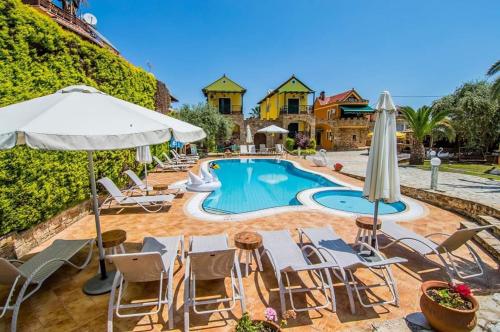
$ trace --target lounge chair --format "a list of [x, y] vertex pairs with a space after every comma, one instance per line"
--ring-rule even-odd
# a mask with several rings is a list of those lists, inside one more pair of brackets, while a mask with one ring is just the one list
[[265, 144], [260, 144], [259, 147], [259, 153], [262, 154], [267, 154], [269, 153], [269, 149], [267, 148]]
[[[379, 249], [385, 249], [397, 243], [401, 243], [406, 247], [419, 254], [425, 258], [429, 255], [434, 254], [439, 258], [443, 265], [450, 281], [453, 281], [453, 271], [461, 280], [483, 275], [483, 271], [480, 258], [471, 246], [466, 243], [471, 240], [476, 234], [486, 229], [492, 228], [494, 226], [483, 226], [467, 229], [460, 229], [451, 234], [441, 233], [434, 233], [422, 236], [393, 222], [384, 222], [380, 231], [394, 241]], [[466, 274], [461, 271], [456, 261], [457, 256], [453, 252], [464, 245], [468, 248], [469, 253], [473, 260], [473, 266], [479, 271], [476, 273]], [[439, 243], [430, 240], [430, 237], [437, 235], [447, 236], [445, 240]], [[444, 257], [447, 256], [449, 263]]]
[[196, 164], [192, 162], [181, 161], [177, 159], [178, 160], [172, 160], [165, 151], [164, 153], [163, 151], [163, 156], [164, 156], [166, 161], [163, 163], [166, 163], [168, 165], [174, 165], [180, 167], [189, 168], [194, 166]]
[[[109, 332], [113, 332], [113, 318], [115, 312], [118, 318], [137, 317], [148, 315], [153, 315], [161, 312], [163, 305], [168, 305], [168, 319], [169, 329], [173, 328], [174, 319], [173, 290], [173, 283], [174, 265], [176, 258], [182, 266], [182, 259], [184, 255], [184, 245], [182, 236], [175, 236], [171, 237], [148, 237], [144, 238], [142, 249], [140, 253], [132, 253], [112, 255], [105, 256], [115, 264], [117, 272], [114, 279], [109, 299], [108, 310], [107, 328]], [[137, 283], [152, 282], [157, 280], [159, 284], [158, 293], [155, 301], [132, 301], [127, 304], [122, 304], [122, 300], [124, 284], [131, 283]], [[155, 311], [122, 313], [120, 310], [125, 310], [156, 306]], [[163, 291], [163, 282], [167, 277], [167, 285]], [[116, 289], [119, 285], [118, 296], [115, 300]]]
[[247, 145], [240, 145], [240, 154], [243, 155], [247, 155], [249, 154]]
[[186, 157], [184, 154], [184, 157], [182, 157], [174, 150], [170, 150], [171, 153], [173, 157], [174, 162], [178, 163], [179, 164], [197, 164], [195, 163], [199, 160], [196, 158], [192, 158]]
[[[150, 180], [148, 180], [147, 185], [146, 187], [146, 183], [142, 180], [141, 180], [137, 174], [131, 170], [127, 170], [123, 173], [125, 174], [131, 179], [134, 184], [134, 185], [129, 188], [130, 193], [131, 192], [136, 192], [138, 191], [142, 193], [145, 192], [153, 191], [154, 190], [152, 184], [157, 184], [157, 182]], [[170, 188], [169, 186], [169, 189], [173, 190], [172, 194], [177, 195], [185, 193], [185, 189], [179, 187], [177, 188]]]
[[283, 144], [276, 144], [275, 146], [275, 150], [276, 154], [281, 155], [279, 156], [284, 156], [286, 153], [285, 148], [284, 150]]
[[163, 195], [156, 195], [128, 196], [119, 189], [112, 180], [105, 176], [97, 181], [108, 191], [109, 195], [101, 205], [99, 209], [102, 209], [107, 203], [110, 208], [113, 202], [117, 203], [122, 209], [126, 207], [140, 207], [149, 212], [159, 212], [163, 207], [171, 204], [175, 196], [171, 194]]
[[[392, 304], [399, 305], [399, 297], [390, 266], [394, 264], [407, 262], [407, 260], [402, 258], [396, 257], [387, 259], [379, 252], [367, 244], [362, 242], [359, 247], [359, 251], [354, 250], [341, 238], [337, 235], [331, 227], [324, 227], [320, 228], [299, 228], [300, 244], [304, 245], [304, 237], [308, 238], [311, 243], [321, 255], [324, 261], [334, 263], [332, 270], [333, 274], [339, 278], [346, 286], [350, 304], [351, 312], [355, 314], [355, 307], [353, 297], [353, 290], [354, 290], [362, 307], [373, 307], [377, 305]], [[387, 287], [392, 295], [392, 299], [369, 303], [364, 303], [359, 292], [361, 290], [377, 288], [378, 287]], [[382, 283], [371, 285], [359, 285], [354, 276], [354, 272], [359, 268], [363, 268], [367, 269], [382, 280]], [[371, 257], [363, 254], [362, 249], [366, 249], [369, 254], [370, 250], [375, 255]], [[376, 260], [369, 261], [373, 257]]]
[[[331, 263], [323, 262], [316, 264], [310, 262], [305, 252], [308, 249], [315, 252], [319, 258], [320, 255], [316, 248], [310, 245], [304, 245], [301, 249], [293, 240], [288, 230], [280, 230], [278, 231], [259, 231], [258, 233], [262, 236], [264, 252], [268, 257], [273, 267], [279, 288], [279, 293], [282, 315], [286, 312], [285, 292], [289, 294], [290, 303], [293, 310], [297, 312], [303, 311], [321, 309], [332, 305], [332, 311], [336, 312], [336, 305], [334, 291], [332, 281], [328, 270], [335, 265]], [[296, 308], [293, 299], [293, 293], [304, 292], [311, 292], [319, 289], [325, 298], [325, 302], [315, 306], [307, 306], [300, 308]], [[301, 272], [302, 271], [312, 272], [319, 280], [321, 285], [314, 287], [293, 287], [290, 285], [289, 274]], [[284, 275], [286, 282], [286, 286], [281, 275]]]
[[257, 154], [255, 145], [250, 145], [249, 144], [248, 149], [249, 154], [255, 155], [256, 154]]
[[[189, 244], [189, 251], [187, 257], [185, 269], [184, 290], [184, 330], [189, 332], [189, 314], [191, 306], [196, 314], [209, 314], [217, 312], [230, 311], [235, 307], [237, 301], [240, 301], [242, 312], [246, 311], [243, 286], [242, 281], [239, 262], [237, 258], [235, 248], [229, 248], [229, 241], [226, 234], [202, 236], [191, 236]], [[196, 282], [204, 280], [217, 280], [231, 278], [231, 296], [214, 299], [200, 300], [196, 299]], [[200, 306], [211, 304], [219, 304], [222, 303], [229, 303], [229, 307], [225, 307], [220, 309], [201, 309]]]
[[[8, 260], [0, 257], [0, 284], [10, 286], [10, 290], [4, 305], [0, 307], [0, 319], [4, 316], [9, 309], [13, 311], [11, 322], [11, 331], [16, 331], [17, 321], [20, 307], [22, 303], [40, 289], [44, 281], [56, 272], [63, 264], [68, 264], [80, 270], [86, 267], [91, 259], [94, 240], [86, 239], [88, 240], [56, 240], [49, 246], [26, 261], [14, 260]], [[72, 258], [86, 246], [90, 248], [85, 260], [81, 265], [77, 265], [69, 260]], [[13, 296], [17, 287], [21, 286], [17, 296]], [[17, 267], [14, 263], [20, 264]], [[30, 286], [33, 287], [28, 291]], [[15, 299], [14, 303], [10, 302]]]
[[153, 160], [155, 161], [157, 165], [157, 169], [163, 171], [183, 171], [187, 170], [188, 167], [192, 167], [187, 165], [171, 163], [165, 163], [161, 161], [158, 157], [154, 156], [152, 156]]

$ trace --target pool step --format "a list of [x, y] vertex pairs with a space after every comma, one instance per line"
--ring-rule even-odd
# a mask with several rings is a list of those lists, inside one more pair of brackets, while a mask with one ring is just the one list
[[[492, 233], [489, 230], [483, 231], [474, 236], [473, 240], [475, 241], [483, 248], [498, 262], [500, 262], [500, 240], [497, 235], [494, 234], [495, 228], [498, 232], [498, 223], [493, 229]], [[473, 228], [479, 226], [476, 223], [468, 221], [463, 221], [459, 224], [461, 224], [461, 228]], [[497, 222], [499, 221], [495, 218]]]

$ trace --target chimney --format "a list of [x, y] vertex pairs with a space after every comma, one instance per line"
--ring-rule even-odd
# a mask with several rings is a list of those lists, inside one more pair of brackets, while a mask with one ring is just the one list
[[320, 100], [324, 100], [325, 98], [325, 93], [326, 92], [322, 91], [321, 90], [319, 98]]

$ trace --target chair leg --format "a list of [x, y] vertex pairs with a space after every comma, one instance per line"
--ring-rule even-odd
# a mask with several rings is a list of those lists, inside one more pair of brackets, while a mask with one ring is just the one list
[[113, 319], [114, 311], [113, 313], [114, 308], [115, 296], [116, 289], [119, 283], [121, 277], [119, 272], [117, 272], [114, 279], [109, 297], [108, 306], [107, 328], [107, 332], [113, 332]]
[[263, 270], [260, 254], [258, 249], [255, 249], [254, 251], [256, 260], [258, 267], [259, 271], [261, 271], [262, 273]]

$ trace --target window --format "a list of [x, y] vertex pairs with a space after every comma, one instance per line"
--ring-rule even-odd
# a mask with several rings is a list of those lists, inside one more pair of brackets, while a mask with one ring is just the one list
[[229, 98], [219, 98], [219, 112], [222, 114], [230, 114], [231, 112], [231, 99]]
[[358, 136], [354, 135], [353, 134], [352, 139], [355, 143], [357, 139], [357, 137]]

